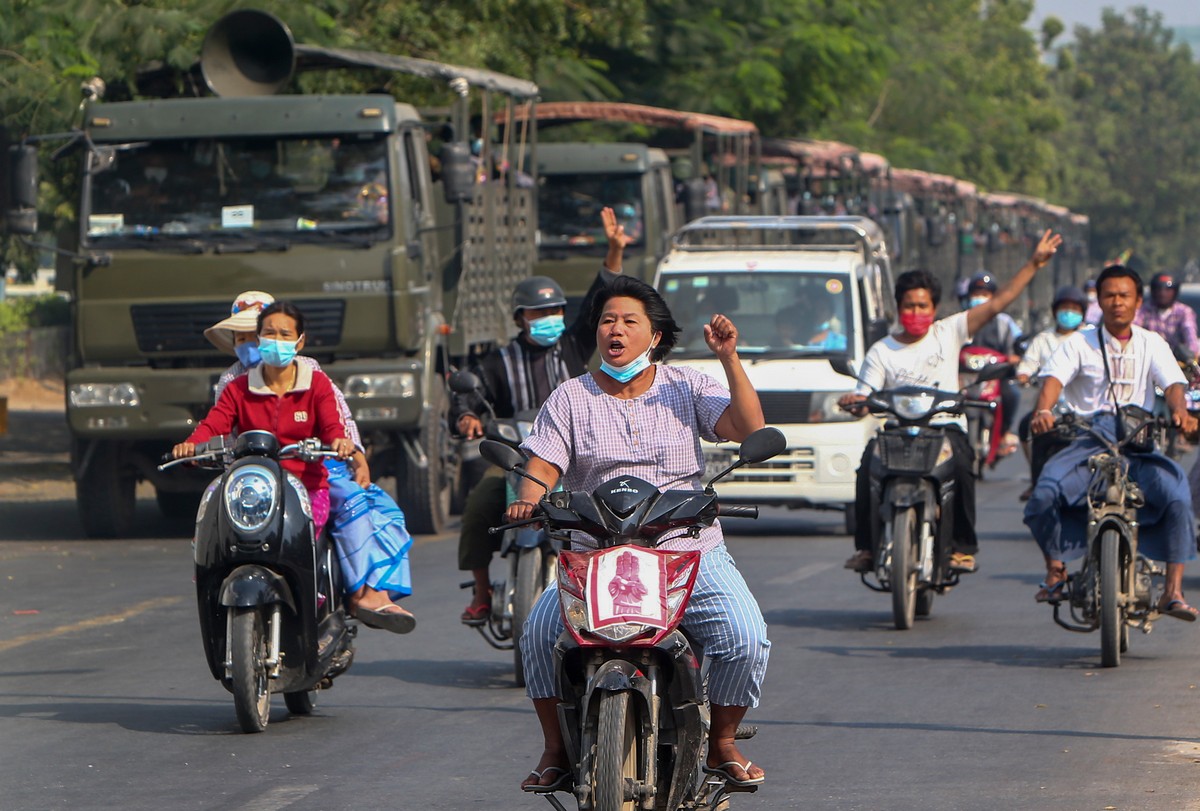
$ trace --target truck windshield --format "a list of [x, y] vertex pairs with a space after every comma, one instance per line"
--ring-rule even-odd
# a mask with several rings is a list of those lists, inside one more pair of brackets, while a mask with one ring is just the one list
[[627, 254], [640, 254], [644, 244], [644, 208], [641, 187], [641, 174], [542, 174], [539, 178], [538, 214], [539, 222], [539, 243], [541, 247], [584, 253], [604, 253], [607, 243], [600, 211], [607, 206], [612, 207], [627, 236], [635, 240], [626, 249]]
[[355, 239], [387, 237], [389, 225], [389, 186], [384, 137], [232, 138], [143, 142], [105, 147], [90, 155], [84, 180], [85, 238], [89, 243], [109, 245], [122, 241], [155, 238], [220, 239], [269, 235], [274, 239], [328, 238], [342, 233]]
[[684, 329], [675, 356], [702, 357], [711, 354], [704, 341], [703, 328], [715, 312], [728, 316], [739, 330], [738, 349], [740, 354], [781, 357], [842, 355], [854, 346], [851, 278], [845, 274], [760, 271], [740, 271], [667, 275], [660, 283], [662, 293], [676, 321]]

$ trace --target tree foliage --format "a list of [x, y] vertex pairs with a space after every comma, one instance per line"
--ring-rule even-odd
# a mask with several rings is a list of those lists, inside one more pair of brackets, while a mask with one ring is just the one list
[[[10, 134], [64, 131], [78, 121], [80, 82], [99, 75], [109, 84], [109, 99], [135, 97], [151, 66], [175, 94], [198, 92], [189, 73], [210, 23], [234, 8], [262, 8], [286, 21], [298, 42], [378, 50], [488, 68], [537, 81], [546, 100], [614, 99], [751, 119], [768, 135], [832, 137], [886, 155], [894, 165], [952, 174], [989, 188], [1046, 196], [1093, 215], [1097, 249], [1108, 255], [1132, 247], [1156, 265], [1192, 256], [1200, 175], [1198, 143], [1200, 76], [1191, 52], [1175, 43], [1160, 18], [1142, 9], [1106, 13], [1098, 30], [1078, 29], [1071, 44], [1052, 50], [1064, 27], [1051, 17], [1038, 32], [1028, 28], [1032, 0], [533, 0], [60, 0], [8, 0], [11, 11], [0, 16], [0, 109]], [[382, 89], [418, 103], [439, 103], [427, 83], [392, 74], [305, 74], [295, 81], [305, 90], [331, 92]], [[44, 171], [43, 214], [71, 216], [69, 161]]]

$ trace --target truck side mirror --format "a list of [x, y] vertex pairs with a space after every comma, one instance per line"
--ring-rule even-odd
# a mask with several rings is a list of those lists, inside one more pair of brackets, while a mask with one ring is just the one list
[[465, 202], [471, 199], [473, 192], [475, 171], [468, 144], [461, 142], [451, 142], [444, 145], [441, 154], [443, 189], [446, 202], [451, 204]]
[[5, 169], [8, 191], [5, 219], [7, 230], [11, 233], [28, 236], [36, 235], [38, 226], [37, 203], [38, 179], [38, 156], [36, 147], [29, 145], [14, 145], [9, 147], [5, 163]]

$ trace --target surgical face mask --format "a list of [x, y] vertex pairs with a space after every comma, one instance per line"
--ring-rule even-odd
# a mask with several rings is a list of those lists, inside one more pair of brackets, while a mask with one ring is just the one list
[[603, 360], [600, 365], [601, 371], [621, 383], [627, 383], [651, 365], [650, 356], [657, 344], [652, 343], [646, 351], [630, 362], [622, 366], [614, 366]]
[[1094, 290], [1087, 293], [1087, 299], [1089, 303], [1093, 304], [1097, 302], [1097, 295]]
[[255, 343], [247, 341], [236, 345], [234, 349], [239, 360], [245, 368], [250, 368], [256, 365], [262, 361], [262, 356], [259, 349], [259, 346]]
[[989, 300], [989, 297], [983, 296], [975, 296], [968, 299], [968, 308], [973, 308], [985, 303]]
[[935, 319], [933, 314], [908, 312], [900, 313], [899, 320], [905, 331], [912, 335], [919, 337], [924, 337], [928, 332]]
[[1083, 322], [1083, 314], [1072, 310], [1063, 309], [1056, 312], [1055, 316], [1057, 324], [1064, 329], [1072, 330], [1077, 328]]
[[294, 341], [285, 341], [268, 338], [260, 337], [258, 347], [263, 362], [273, 367], [283, 368], [291, 364], [297, 353], [298, 340]]
[[143, 169], [146, 179], [160, 184], [165, 181], [168, 171], [165, 167], [148, 166]]
[[535, 319], [527, 322], [527, 333], [532, 341], [540, 346], [549, 347], [557, 343], [565, 330], [565, 323], [563, 315], [551, 315]]

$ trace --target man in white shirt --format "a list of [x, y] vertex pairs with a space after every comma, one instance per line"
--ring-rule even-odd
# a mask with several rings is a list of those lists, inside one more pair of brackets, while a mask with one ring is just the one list
[[[1035, 436], [1054, 428], [1053, 406], [1061, 397], [1076, 414], [1091, 418], [1094, 428], [1112, 438], [1116, 436], [1116, 409], [1127, 404], [1153, 409], [1156, 385], [1163, 390], [1175, 425], [1188, 433], [1196, 431], [1196, 419], [1188, 414], [1184, 394], [1185, 379], [1167, 343], [1160, 336], [1132, 324], [1142, 298], [1142, 280], [1130, 269], [1117, 265], [1106, 268], [1096, 280], [1103, 321], [1098, 329], [1076, 332], [1057, 349], [1041, 372], [1042, 384], [1031, 428]], [[1061, 600], [1067, 575], [1065, 562], [1086, 554], [1086, 494], [1090, 476], [1086, 460], [1104, 448], [1099, 440], [1086, 434], [1047, 462], [1026, 507], [1024, 519], [1045, 555], [1047, 577], [1035, 599], [1041, 603]], [[1193, 622], [1198, 612], [1184, 601], [1182, 587], [1184, 564], [1196, 555], [1190, 491], [1183, 469], [1161, 453], [1128, 453], [1130, 475], [1142, 490], [1146, 505], [1139, 510], [1139, 552], [1149, 558], [1167, 562], [1166, 586], [1158, 609], [1174, 617]]]
[[[922, 386], [957, 392], [959, 351], [981, 327], [1010, 305], [1032, 280], [1037, 271], [1052, 259], [1062, 239], [1047, 229], [1031, 257], [1010, 282], [987, 301], [966, 311], [935, 321], [940, 296], [940, 285], [933, 275], [923, 270], [908, 271], [897, 278], [895, 292], [901, 329], [871, 346], [864, 360], [856, 393], [843, 396], [838, 403], [844, 408], [861, 412], [861, 405], [870, 391], [906, 385]], [[974, 572], [976, 551], [974, 477], [971, 471], [972, 452], [965, 432], [965, 418], [946, 415], [943, 419], [958, 426], [947, 433], [953, 449], [957, 483], [952, 527], [955, 546], [949, 563], [952, 571]], [[855, 509], [856, 513], [855, 553], [844, 566], [857, 572], [871, 571], [874, 564], [874, 551], [879, 531], [878, 482], [872, 482], [871, 465], [876, 443], [874, 439], [866, 448], [858, 472]]]

